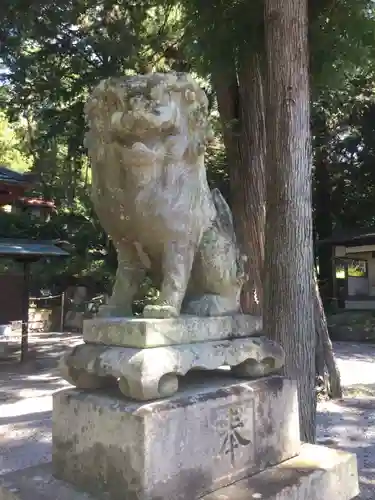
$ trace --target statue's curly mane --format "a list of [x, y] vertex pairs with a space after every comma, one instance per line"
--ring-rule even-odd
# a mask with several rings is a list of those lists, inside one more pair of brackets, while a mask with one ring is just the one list
[[[130, 158], [133, 151], [135, 160], [144, 158], [144, 163], [149, 163], [153, 156], [155, 160], [184, 158], [193, 164], [204, 154], [205, 146], [212, 134], [208, 122], [208, 102], [205, 93], [189, 75], [182, 73], [166, 74], [154, 73], [147, 75], [140, 75], [136, 77], [112, 78], [105, 81], [96, 87], [85, 108], [87, 120], [90, 129], [86, 138], [86, 143], [91, 151], [95, 150], [95, 160], [103, 156], [106, 148], [120, 148]], [[95, 136], [95, 143], [89, 138]], [[102, 137], [99, 145], [97, 137]]]
[[[85, 107], [88, 127], [86, 142], [92, 165], [92, 195], [95, 207], [105, 228], [110, 234], [124, 232], [136, 239], [139, 228], [145, 240], [149, 234], [144, 232], [142, 226], [157, 219], [159, 239], [161, 230], [165, 238], [182, 231], [197, 232], [199, 227], [208, 227], [215, 216], [215, 210], [210, 194], [204, 164], [205, 146], [211, 133], [208, 121], [208, 103], [206, 95], [195, 81], [188, 74], [161, 74], [156, 73], [131, 77], [111, 78], [100, 83], [94, 90]], [[116, 214], [122, 210], [130, 222], [120, 230], [116, 225]]]

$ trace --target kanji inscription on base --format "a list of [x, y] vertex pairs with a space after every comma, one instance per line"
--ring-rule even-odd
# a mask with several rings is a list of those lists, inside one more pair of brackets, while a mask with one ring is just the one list
[[254, 455], [255, 436], [254, 431], [254, 401], [250, 400], [243, 404], [223, 405], [212, 411], [213, 423], [218, 435], [218, 449], [217, 458], [221, 459], [226, 456], [229, 458], [232, 467], [240, 467], [246, 464], [253, 459]]

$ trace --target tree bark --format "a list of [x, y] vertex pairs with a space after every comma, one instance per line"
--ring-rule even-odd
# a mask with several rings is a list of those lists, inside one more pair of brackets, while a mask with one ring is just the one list
[[296, 380], [299, 392], [301, 437], [306, 442], [315, 442], [316, 397], [315, 392], [315, 357], [316, 337], [313, 314], [313, 277], [311, 151], [308, 52], [307, 0], [265, 0], [265, 18], [267, 65], [266, 123], [267, 141], [266, 185], [267, 195], [265, 267], [264, 325], [266, 335], [282, 344], [286, 353], [284, 372], [289, 377]]
[[[322, 113], [314, 118], [313, 123], [313, 129], [316, 137], [314, 147], [315, 154], [314, 163], [314, 196], [315, 218], [315, 229], [319, 240], [331, 237], [333, 226], [332, 213], [331, 180], [329, 170], [328, 145], [329, 147], [330, 134], [327, 125], [325, 116]], [[321, 297], [325, 306], [329, 306], [333, 302], [334, 294], [334, 264], [332, 256], [332, 247], [329, 245], [320, 245], [317, 249], [319, 268], [319, 277]]]
[[266, 148], [265, 125], [265, 112], [263, 79], [260, 54], [255, 54], [244, 62], [244, 66], [239, 68], [239, 76], [238, 74], [241, 107], [241, 119], [243, 130], [241, 137], [242, 165], [240, 182], [245, 196], [245, 212], [242, 211], [243, 227], [245, 234], [247, 262], [247, 270], [249, 278], [245, 285], [242, 304], [243, 311], [261, 315], [263, 307], [263, 280], [265, 219], [266, 215], [265, 202], [265, 162]]
[[317, 280], [315, 275], [314, 292], [314, 314], [315, 326], [317, 337], [317, 346], [318, 346], [316, 355], [317, 363], [317, 374], [325, 379], [325, 372], [327, 369], [328, 377], [328, 390], [329, 396], [333, 399], [341, 399], [343, 395], [342, 390], [340, 373], [334, 356], [332, 344], [329, 335], [327, 322], [320, 294]]
[[222, 72], [213, 76], [213, 80], [218, 102], [218, 106], [223, 127], [223, 133], [229, 164], [231, 203], [237, 235], [241, 251], [247, 257], [246, 270], [249, 278], [244, 287], [241, 299], [242, 308], [243, 312], [252, 314], [261, 315], [263, 294], [262, 275], [264, 256], [265, 198], [265, 176], [264, 172], [265, 150], [265, 117], [261, 61], [258, 54], [254, 54], [238, 67], [226, 68], [226, 72]]

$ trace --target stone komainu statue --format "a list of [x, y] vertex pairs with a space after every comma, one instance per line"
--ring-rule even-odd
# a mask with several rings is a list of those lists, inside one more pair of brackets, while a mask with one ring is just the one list
[[85, 111], [89, 130], [86, 136], [86, 144], [92, 164], [92, 199], [102, 226], [112, 238], [118, 253], [118, 267], [112, 296], [108, 305], [102, 309], [102, 315], [123, 316], [132, 315], [132, 302], [147, 271], [160, 292], [157, 303], [145, 307], [144, 317], [173, 317], [183, 313], [205, 316], [227, 315], [238, 312], [241, 288], [244, 280], [243, 265], [237, 249], [231, 211], [218, 189], [209, 190], [204, 163], [205, 146], [211, 134], [208, 122], [207, 96], [189, 75], [181, 73], [163, 74], [151, 74], [107, 79], [96, 87], [86, 105]]

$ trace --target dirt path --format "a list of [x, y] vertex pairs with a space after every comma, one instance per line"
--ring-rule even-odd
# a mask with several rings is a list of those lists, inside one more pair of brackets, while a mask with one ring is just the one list
[[31, 351], [37, 354], [36, 358], [27, 363], [22, 367], [15, 362], [0, 362], [0, 474], [20, 469], [43, 462], [48, 462], [51, 458], [51, 422], [52, 394], [68, 385], [59, 375], [56, 366], [58, 359], [66, 349], [82, 342], [82, 337], [77, 335], [55, 333], [57, 334], [42, 334], [30, 338]]
[[344, 400], [339, 402], [328, 402], [320, 403], [318, 407], [317, 430], [317, 439], [319, 443], [338, 448], [344, 449], [357, 455], [360, 480], [361, 493], [358, 499], [365, 500], [375, 500], [375, 345], [343, 343], [335, 343], [334, 347], [340, 370], [345, 396]]
[[[41, 336], [33, 340], [32, 345], [38, 352], [37, 359], [21, 370], [17, 365], [0, 363], [0, 473], [1, 474], [51, 460], [51, 421], [52, 393], [68, 385], [59, 376], [55, 368], [57, 359], [66, 348], [80, 343], [80, 336], [74, 335], [49, 334]], [[325, 402], [318, 404], [317, 439], [319, 443], [344, 449], [357, 454], [361, 486], [361, 494], [357, 499], [366, 500], [375, 499], [375, 346], [361, 344], [335, 343], [335, 349], [345, 389], [345, 400], [338, 402]]]

